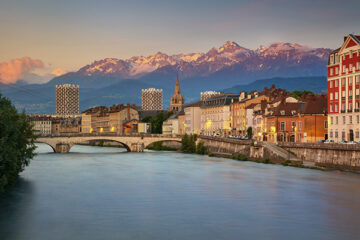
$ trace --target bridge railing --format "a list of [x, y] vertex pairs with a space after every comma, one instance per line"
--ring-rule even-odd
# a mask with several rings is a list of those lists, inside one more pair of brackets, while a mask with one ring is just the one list
[[38, 137], [43, 138], [48, 138], [67, 137], [102, 137], [100, 136], [109, 137], [138, 137], [155, 138], [153, 137], [160, 138], [181, 138], [182, 136], [183, 135], [178, 135], [172, 134], [174, 135], [162, 134], [144, 134], [140, 133], [130, 134], [107, 133], [54, 133], [52, 134], [43, 134], [38, 136]]

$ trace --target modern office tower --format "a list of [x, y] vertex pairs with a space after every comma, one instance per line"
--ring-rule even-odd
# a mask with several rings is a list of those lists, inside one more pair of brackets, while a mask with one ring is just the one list
[[181, 112], [179, 111], [183, 110], [184, 105], [185, 101], [184, 97], [181, 93], [180, 85], [179, 84], [179, 79], [177, 75], [176, 83], [174, 91], [174, 93], [171, 97], [170, 102], [170, 111], [177, 112]]
[[63, 85], [56, 85], [56, 114], [61, 115], [72, 115], [79, 114], [79, 85], [65, 84]]
[[328, 130], [330, 139], [338, 142], [342, 140], [349, 141], [360, 141], [360, 95], [359, 91], [360, 85], [360, 36], [350, 34], [344, 37], [344, 41], [340, 47], [329, 54], [328, 73], [328, 110], [329, 126]]
[[217, 96], [221, 94], [220, 92], [211, 91], [207, 91], [205, 92], [201, 92], [200, 97], [201, 101], [204, 101], [209, 98]]
[[142, 89], [142, 110], [162, 110], [163, 108], [163, 90], [161, 89], [150, 88], [148, 89]]

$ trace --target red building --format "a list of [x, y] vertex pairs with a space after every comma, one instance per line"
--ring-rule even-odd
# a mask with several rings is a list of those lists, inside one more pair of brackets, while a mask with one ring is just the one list
[[359, 117], [360, 101], [359, 95], [360, 81], [360, 36], [350, 34], [344, 38], [344, 41], [341, 47], [333, 51], [329, 56], [328, 71], [328, 103], [329, 125], [329, 138], [337, 142], [342, 140], [353, 141], [360, 141], [359, 131], [360, 121]]

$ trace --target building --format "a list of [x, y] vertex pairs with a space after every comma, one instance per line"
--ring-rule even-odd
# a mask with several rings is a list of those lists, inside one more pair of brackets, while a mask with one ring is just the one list
[[201, 92], [200, 95], [200, 99], [201, 101], [205, 101], [206, 99], [214, 97], [223, 93], [219, 92], [213, 91], [207, 91], [205, 92]]
[[151, 133], [151, 125], [150, 123], [140, 122], [138, 124], [138, 133]]
[[186, 125], [185, 122], [185, 113], [186, 112], [182, 111], [178, 113], [178, 134], [182, 134], [181, 135], [185, 134]]
[[201, 134], [208, 135], [214, 135], [214, 134], [223, 136], [228, 135], [231, 129], [231, 120], [230, 105], [233, 100], [238, 99], [239, 95], [229, 94], [221, 94], [221, 95], [206, 99], [201, 106]]
[[266, 100], [262, 100], [261, 103], [256, 104], [253, 108], [253, 137], [255, 140], [262, 141], [267, 141], [267, 134], [266, 119], [265, 117], [267, 102]]
[[359, 92], [360, 84], [360, 36], [356, 36], [351, 34], [345, 37], [341, 47], [335, 50], [329, 55], [328, 70], [328, 107], [329, 129], [329, 139], [334, 140], [336, 143], [342, 140], [351, 141], [360, 141], [360, 137], [359, 133], [360, 129], [360, 96]]
[[142, 110], [147, 111], [152, 110], [150, 111], [158, 110], [162, 110], [163, 108], [163, 90], [161, 89], [149, 88], [147, 89], [142, 89]]
[[56, 85], [56, 114], [66, 116], [79, 114], [79, 85], [65, 84], [63, 85]]
[[172, 111], [175, 113], [180, 111], [183, 110], [184, 105], [185, 101], [184, 97], [181, 93], [181, 89], [180, 88], [178, 74], [177, 76], [176, 83], [174, 91], [174, 93], [171, 97], [170, 102], [170, 111]]
[[51, 117], [47, 116], [37, 115], [31, 115], [33, 116], [28, 116], [28, 119], [32, 122], [33, 126], [34, 133], [38, 135], [47, 135], [52, 133], [52, 124]]
[[176, 113], [171, 116], [165, 121], [163, 122], [162, 129], [162, 134], [169, 135], [175, 134], [179, 134], [179, 125], [178, 114]]
[[328, 124], [327, 123], [327, 99], [325, 95], [311, 95], [301, 98], [299, 102], [286, 102], [285, 98], [274, 108], [270, 109], [268, 115], [266, 115], [267, 133], [267, 141], [272, 142], [315, 142], [327, 139]]
[[198, 101], [191, 104], [189, 104], [184, 107], [185, 117], [185, 132], [188, 134], [200, 134], [201, 130], [201, 109], [202, 101]]
[[268, 94], [263, 93], [259, 93], [255, 91], [248, 94], [244, 93], [246, 92], [241, 92], [239, 97], [237, 98], [239, 99], [234, 99], [231, 104], [231, 108], [232, 128], [232, 134], [246, 136], [247, 126], [247, 125], [251, 124], [246, 122], [250, 118], [247, 118], [246, 113], [246, 107], [254, 103], [259, 103], [263, 100], [264, 100], [268, 101], [270, 97], [269, 98]]
[[65, 133], [80, 133], [81, 131], [81, 117], [70, 117], [66, 118], [58, 117], [54, 117], [51, 119], [52, 125], [52, 133], [55, 134], [60, 133], [58, 134]]
[[[134, 123], [133, 119], [134, 120], [139, 120], [139, 116], [138, 111], [136, 106], [128, 104], [126, 105], [121, 104], [117, 105], [114, 105], [110, 107], [100, 106], [88, 109], [81, 114], [82, 118], [82, 132], [87, 133], [101, 133], [114, 132], [120, 134], [125, 134], [127, 128], [131, 128]], [[137, 132], [137, 128], [136, 130], [131, 130], [131, 132]]]

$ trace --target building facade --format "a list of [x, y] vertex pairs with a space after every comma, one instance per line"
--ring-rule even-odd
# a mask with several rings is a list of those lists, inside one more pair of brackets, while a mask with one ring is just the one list
[[79, 114], [79, 85], [65, 84], [63, 85], [56, 85], [56, 114], [64, 116], [73, 115]]
[[174, 113], [182, 111], [184, 106], [185, 100], [184, 96], [181, 93], [180, 85], [179, 84], [179, 79], [177, 75], [176, 83], [174, 91], [174, 93], [171, 97], [170, 102], [170, 111], [173, 111]]
[[200, 134], [201, 130], [201, 109], [202, 101], [199, 101], [194, 103], [186, 105], [184, 108], [185, 116], [185, 132], [188, 134]]
[[51, 117], [38, 115], [39, 116], [35, 115], [27, 118], [31, 121], [33, 125], [34, 133], [38, 135], [47, 135], [52, 133], [52, 121]]
[[124, 134], [127, 132], [125, 131], [134, 121], [132, 120], [139, 120], [139, 115], [136, 106], [128, 104], [129, 105], [118, 104], [120, 105], [114, 105], [110, 107], [100, 106], [88, 109], [81, 114], [82, 118], [81, 126], [82, 132], [87, 133], [100, 133], [115, 132], [119, 134]]
[[150, 88], [148, 89], [142, 89], [142, 110], [148, 111], [161, 110], [163, 109], [163, 90], [161, 89]]
[[200, 99], [201, 101], [205, 101], [206, 99], [214, 97], [219, 95], [223, 93], [220, 92], [212, 91], [204, 91], [206, 92], [201, 92], [200, 95]]
[[228, 94], [222, 94], [222, 95], [211, 98], [206, 99], [203, 103], [201, 107], [201, 134], [208, 135], [218, 135], [225, 136], [229, 134], [231, 129], [231, 120], [230, 105], [233, 100], [238, 98], [238, 95]]
[[162, 129], [162, 134], [169, 135], [175, 134], [179, 134], [179, 121], [178, 116], [176, 113], [171, 116], [165, 121], [163, 122]]
[[329, 56], [328, 69], [328, 100], [329, 139], [334, 140], [336, 143], [342, 140], [349, 141], [360, 141], [360, 115], [360, 96], [359, 92], [360, 84], [360, 36], [356, 36], [351, 34], [343, 38], [345, 39], [341, 47], [333, 51]]

